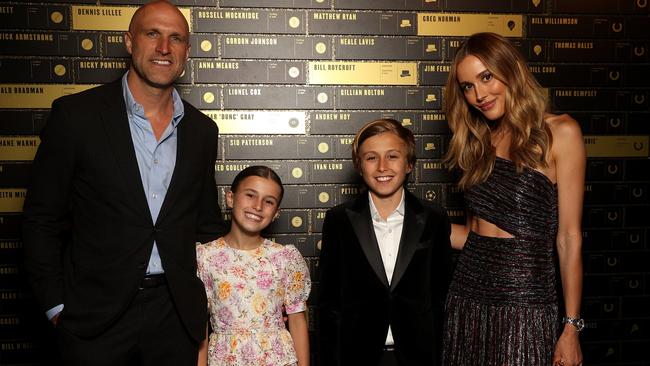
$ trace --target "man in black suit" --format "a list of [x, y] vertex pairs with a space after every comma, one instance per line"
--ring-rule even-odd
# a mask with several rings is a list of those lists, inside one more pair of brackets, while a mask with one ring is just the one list
[[404, 188], [404, 184], [415, 163], [415, 146], [413, 134], [395, 120], [381, 119], [366, 124], [357, 134], [352, 145], [352, 158], [368, 189], [368, 194], [333, 208], [327, 212], [322, 233], [319, 296], [320, 353], [322, 366], [341, 365], [397, 365], [404, 366], [435, 365], [439, 363], [443, 308], [449, 275], [449, 243], [450, 225], [446, 212], [438, 206], [419, 200]]
[[[121, 80], [54, 101], [33, 166], [33, 177], [24, 206], [24, 242], [27, 270], [37, 298], [58, 330], [63, 362], [67, 365], [196, 365], [198, 342], [204, 339], [207, 320], [207, 303], [204, 288], [196, 274], [195, 243], [213, 240], [225, 231], [217, 201], [214, 167], [217, 151], [217, 127], [212, 121], [180, 98], [172, 84], [182, 73], [189, 54], [189, 27], [182, 13], [166, 0], [145, 4], [135, 12], [125, 36], [125, 45], [132, 58], [130, 69]], [[70, 234], [69, 240], [63, 239], [65, 231]]]

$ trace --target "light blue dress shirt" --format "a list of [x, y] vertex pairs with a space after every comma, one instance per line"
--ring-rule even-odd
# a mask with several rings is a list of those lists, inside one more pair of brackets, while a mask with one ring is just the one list
[[[151, 124], [145, 117], [143, 106], [135, 101], [128, 86], [127, 80], [128, 70], [122, 79], [122, 87], [133, 145], [145, 194], [152, 220], [155, 224], [166, 195], [176, 163], [177, 143], [177, 127], [184, 115], [184, 108], [181, 98], [177, 91], [173, 88], [173, 114], [171, 122], [161, 136], [160, 141], [156, 140]], [[153, 246], [146, 273], [149, 275], [165, 273], [155, 240]], [[47, 311], [46, 314], [49, 320], [64, 309], [64, 304], [60, 304]]]
[[[132, 140], [144, 190], [152, 219], [155, 224], [166, 195], [176, 162], [177, 144], [177, 127], [184, 115], [184, 108], [180, 97], [176, 90], [172, 91], [173, 107], [173, 114], [171, 122], [161, 136], [160, 140], [156, 140], [151, 124], [146, 118], [143, 106], [135, 101], [128, 86], [127, 80], [128, 72], [122, 78], [123, 92]], [[164, 273], [156, 242], [154, 241], [153, 248], [146, 272], [148, 275]]]

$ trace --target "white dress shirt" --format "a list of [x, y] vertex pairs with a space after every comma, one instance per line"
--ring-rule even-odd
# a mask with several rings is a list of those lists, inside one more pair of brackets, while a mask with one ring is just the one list
[[[386, 220], [381, 217], [372, 199], [370, 192], [368, 193], [370, 209], [375, 234], [378, 244], [383, 265], [390, 285], [395, 267], [403, 227], [405, 206], [404, 193], [402, 189], [400, 202], [393, 212], [389, 214]], [[385, 344], [393, 346], [394, 342], [390, 325], [389, 326]]]

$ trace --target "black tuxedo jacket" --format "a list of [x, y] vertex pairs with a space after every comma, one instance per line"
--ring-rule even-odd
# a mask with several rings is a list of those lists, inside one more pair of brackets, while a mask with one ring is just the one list
[[[65, 307], [59, 318], [59, 325], [82, 337], [92, 337], [107, 329], [125, 310], [137, 292], [146, 270], [153, 245], [156, 241], [174, 303], [189, 334], [198, 341], [205, 337], [207, 301], [203, 285], [196, 275], [195, 243], [209, 241], [223, 234], [225, 229], [219, 208], [214, 173], [218, 132], [216, 124], [189, 104], [184, 102], [184, 117], [177, 127], [177, 159], [169, 187], [156, 223], [152, 221], [141, 180], [129, 127], [121, 85], [119, 81], [55, 100], [47, 123], [41, 133], [41, 143], [34, 160], [32, 180], [24, 206], [23, 236], [26, 268], [36, 296], [45, 310], [62, 303]], [[64, 232], [68, 233], [69, 240], [64, 239]]]
[[404, 366], [435, 365], [439, 364], [443, 309], [449, 279], [450, 225], [446, 212], [439, 207], [418, 199], [405, 190], [405, 216], [395, 269], [389, 286], [374, 231], [367, 194], [363, 194], [356, 200], [337, 206], [327, 212], [323, 228], [320, 260], [319, 311], [320, 341], [320, 354], [322, 366], [339, 365], [378, 365], [390, 324], [392, 331], [398, 363]]

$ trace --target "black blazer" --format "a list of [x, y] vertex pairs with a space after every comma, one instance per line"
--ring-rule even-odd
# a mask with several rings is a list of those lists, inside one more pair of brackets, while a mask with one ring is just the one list
[[323, 228], [320, 261], [319, 309], [320, 347], [321, 364], [325, 366], [336, 365], [378, 365], [390, 324], [392, 331], [398, 363], [403, 366], [434, 365], [439, 364], [443, 309], [449, 279], [450, 223], [446, 212], [438, 206], [420, 200], [405, 190], [405, 217], [394, 274], [389, 287], [374, 231], [367, 194], [363, 194], [356, 200], [337, 206], [327, 212]]
[[[54, 100], [47, 124], [41, 133], [41, 142], [33, 163], [33, 175], [24, 206], [23, 236], [26, 268], [36, 296], [45, 310], [63, 302], [65, 306], [58, 325], [82, 337], [91, 337], [108, 328], [125, 310], [137, 292], [146, 270], [155, 239], [174, 303], [187, 330], [197, 342], [205, 337], [207, 300], [203, 286], [196, 274], [195, 241], [206, 242], [223, 234], [225, 229], [219, 208], [214, 173], [218, 131], [216, 124], [189, 104], [184, 102], [185, 115], [177, 128], [177, 159], [169, 187], [156, 223], [152, 221], [142, 184], [129, 128], [121, 85], [119, 81]], [[71, 233], [69, 240], [63, 240], [63, 232]]]

